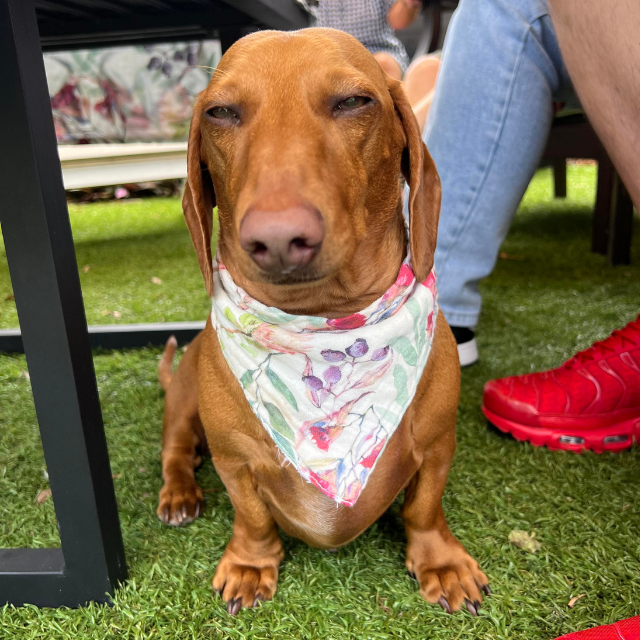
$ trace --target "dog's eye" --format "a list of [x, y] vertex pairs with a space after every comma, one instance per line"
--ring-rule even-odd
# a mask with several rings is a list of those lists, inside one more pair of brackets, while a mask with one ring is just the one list
[[352, 96], [343, 100], [336, 105], [335, 110], [337, 112], [353, 111], [358, 109], [362, 107], [371, 102], [371, 98], [364, 96]]
[[217, 107], [213, 107], [206, 112], [209, 117], [216, 120], [222, 120], [230, 123], [230, 122], [239, 120], [239, 116], [233, 109], [226, 107], [219, 106]]

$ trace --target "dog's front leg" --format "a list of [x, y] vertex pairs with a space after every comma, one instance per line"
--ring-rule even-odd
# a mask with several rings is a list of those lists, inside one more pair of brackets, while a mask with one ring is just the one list
[[213, 580], [213, 589], [220, 594], [227, 605], [228, 612], [234, 616], [243, 607], [254, 607], [261, 601], [270, 600], [276, 593], [279, 567], [284, 555], [283, 546], [278, 531], [277, 525], [266, 505], [257, 493], [249, 470], [246, 466], [213, 459], [216, 469], [227, 489], [235, 511], [235, 517], [232, 537], [226, 548], [218, 565]]
[[407, 548], [406, 565], [409, 571], [419, 582], [421, 595], [429, 602], [439, 604], [449, 613], [459, 610], [464, 604], [471, 614], [476, 614], [482, 600], [481, 590], [489, 594], [488, 580], [476, 562], [449, 530], [441, 503], [447, 476], [455, 448], [455, 436], [451, 432], [432, 445], [425, 454], [424, 461], [406, 489], [402, 513], [407, 535]]

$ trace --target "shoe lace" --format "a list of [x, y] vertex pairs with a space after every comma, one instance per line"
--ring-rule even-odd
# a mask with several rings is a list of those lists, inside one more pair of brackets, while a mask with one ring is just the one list
[[591, 361], [598, 359], [608, 353], [616, 353], [618, 349], [628, 343], [632, 346], [637, 346], [640, 342], [640, 314], [637, 319], [631, 322], [621, 329], [615, 330], [610, 336], [603, 340], [596, 342], [583, 351], [576, 354], [561, 366], [564, 368], [572, 369]]

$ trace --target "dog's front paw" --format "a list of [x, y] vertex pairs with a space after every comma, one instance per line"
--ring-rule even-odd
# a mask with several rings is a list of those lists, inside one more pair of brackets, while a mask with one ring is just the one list
[[194, 480], [189, 481], [175, 482], [169, 482], [165, 483], [160, 492], [157, 514], [160, 520], [166, 524], [173, 526], [182, 526], [188, 524], [194, 520], [202, 513], [204, 504], [203, 494], [200, 488]]
[[476, 561], [469, 555], [461, 544], [456, 540], [453, 544], [449, 544], [446, 549], [440, 549], [441, 553], [434, 553], [432, 548], [421, 553], [415, 549], [407, 554], [407, 567], [410, 574], [419, 582], [421, 595], [430, 603], [439, 604], [448, 614], [459, 610], [464, 606], [474, 617], [478, 613], [482, 600], [482, 593], [490, 595], [491, 591], [488, 585], [488, 580]]
[[258, 606], [261, 601], [271, 600], [275, 594], [277, 588], [278, 572], [278, 566], [255, 567], [237, 563], [223, 557], [218, 566], [212, 582], [213, 589], [219, 594], [227, 605], [228, 613], [235, 616], [241, 608], [250, 608]]

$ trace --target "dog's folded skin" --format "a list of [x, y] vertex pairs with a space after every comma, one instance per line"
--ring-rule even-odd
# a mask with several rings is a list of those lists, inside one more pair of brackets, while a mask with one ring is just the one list
[[[217, 203], [220, 229], [218, 252], [235, 283], [256, 300], [289, 313], [340, 318], [356, 313], [377, 299], [393, 284], [408, 249], [417, 279], [422, 282], [432, 269], [440, 202], [439, 179], [400, 84], [385, 76], [369, 53], [352, 37], [332, 30], [314, 29], [294, 33], [260, 32], [242, 39], [225, 54], [207, 89], [198, 98], [191, 126], [184, 210], [210, 296], [213, 285], [211, 259], [212, 208]], [[235, 510], [233, 533], [212, 581], [231, 613], [274, 597], [283, 550], [278, 528], [316, 547], [333, 548], [348, 543], [372, 524], [404, 489], [402, 514], [407, 534], [406, 568], [418, 580], [423, 597], [450, 612], [465, 607], [475, 615], [488, 588], [485, 574], [448, 529], [441, 501], [455, 446], [455, 426], [460, 380], [456, 343], [441, 313], [437, 320], [431, 351], [414, 397], [354, 506], [339, 505], [305, 480], [284, 457], [247, 402], [243, 390], [227, 364], [211, 321], [189, 348], [172, 378], [169, 365], [175, 347], [171, 344], [161, 366], [161, 379], [167, 388], [162, 453], [164, 485], [160, 495], [159, 518], [177, 526], [191, 521], [201, 513], [202, 495], [193, 475], [201, 454], [208, 448]], [[406, 242], [402, 208], [402, 172], [409, 184], [410, 238]]]

